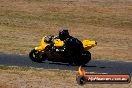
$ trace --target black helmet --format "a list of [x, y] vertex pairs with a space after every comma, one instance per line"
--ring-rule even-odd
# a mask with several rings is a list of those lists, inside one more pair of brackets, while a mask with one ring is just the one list
[[59, 39], [63, 41], [64, 40], [68, 38], [70, 36], [68, 30], [63, 30], [59, 31]]

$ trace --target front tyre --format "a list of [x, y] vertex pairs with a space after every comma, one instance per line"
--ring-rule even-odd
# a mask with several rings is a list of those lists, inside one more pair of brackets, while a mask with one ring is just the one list
[[30, 51], [32, 52], [29, 53], [29, 57], [32, 61], [40, 63], [43, 61], [44, 61], [43, 56], [41, 53], [34, 49]]

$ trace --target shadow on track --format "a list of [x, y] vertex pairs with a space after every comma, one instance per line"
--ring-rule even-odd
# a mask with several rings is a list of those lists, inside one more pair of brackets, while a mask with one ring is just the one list
[[[66, 70], [77, 71], [78, 67], [77, 66], [73, 66], [63, 63], [49, 62], [47, 61], [43, 63], [36, 63], [30, 60], [28, 56], [20, 55], [4, 54], [1, 53], [0, 56], [0, 65], [10, 66], [14, 66], [29, 67], [39, 68], [50, 69], [57, 69]], [[114, 73], [119, 74], [128, 74], [132, 75], [132, 62], [115, 61], [99, 60], [92, 60], [85, 66], [85, 70], [88, 72], [92, 72], [105, 73], [116, 74]]]

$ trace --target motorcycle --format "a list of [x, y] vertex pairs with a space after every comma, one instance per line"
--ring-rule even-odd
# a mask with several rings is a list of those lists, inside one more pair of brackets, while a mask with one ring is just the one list
[[41, 42], [40, 46], [35, 47], [29, 54], [29, 56], [32, 61], [40, 63], [46, 60], [56, 62], [61, 62], [65, 63], [74, 64], [78, 66], [80, 65], [84, 65], [88, 63], [91, 59], [91, 54], [88, 50], [97, 45], [97, 42], [92, 40], [85, 40], [81, 41], [76, 38], [67, 38], [67, 39], [63, 41], [58, 38], [52, 38], [51, 35], [49, 39], [49, 36], [44, 36], [41, 41]]

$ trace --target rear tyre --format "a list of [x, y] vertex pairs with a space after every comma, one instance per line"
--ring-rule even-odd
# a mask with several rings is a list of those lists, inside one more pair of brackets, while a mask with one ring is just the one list
[[37, 50], [34, 49], [30, 51], [32, 52], [29, 53], [29, 56], [32, 61], [40, 63], [45, 60], [44, 55], [37, 51]]
[[82, 65], [83, 66], [88, 63], [91, 59], [91, 53], [88, 51], [84, 51], [83, 53], [82, 51], [81, 57], [74, 60], [74, 63], [78, 66]]

